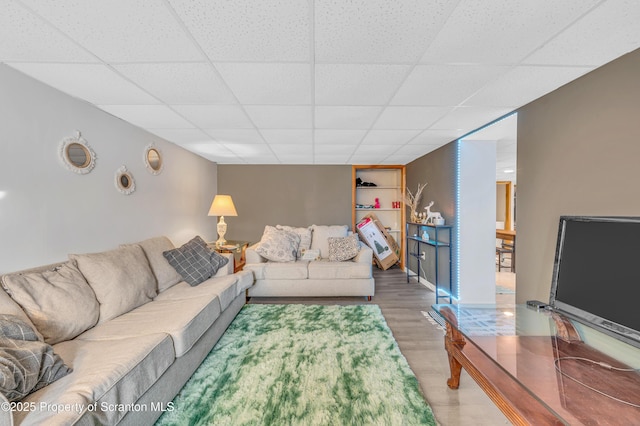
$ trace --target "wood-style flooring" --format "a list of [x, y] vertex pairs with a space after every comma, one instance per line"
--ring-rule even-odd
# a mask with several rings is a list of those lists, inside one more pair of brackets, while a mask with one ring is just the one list
[[[471, 425], [498, 425], [510, 423], [467, 373], [463, 369], [459, 390], [452, 390], [447, 387], [446, 381], [449, 376], [449, 367], [443, 341], [443, 332], [430, 322], [424, 315], [435, 301], [434, 293], [414, 280], [407, 284], [406, 274], [397, 267], [382, 271], [374, 267], [374, 275], [376, 282], [376, 293], [371, 302], [367, 302], [365, 298], [348, 297], [342, 298], [251, 298], [250, 303], [291, 303], [314, 304], [351, 304], [374, 303], [380, 306], [388, 324], [403, 354], [417, 377], [426, 399], [431, 406], [439, 424], [444, 426]], [[499, 298], [498, 303], [509, 302], [509, 296], [513, 299], [513, 295], [507, 295]]]

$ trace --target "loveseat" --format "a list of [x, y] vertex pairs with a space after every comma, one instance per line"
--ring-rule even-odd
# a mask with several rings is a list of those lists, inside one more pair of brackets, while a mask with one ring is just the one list
[[[249, 297], [320, 297], [343, 296], [364, 296], [370, 300], [375, 293], [375, 284], [372, 272], [372, 250], [351, 233], [346, 225], [295, 227], [279, 225], [275, 227], [267, 226], [260, 242], [247, 248], [245, 271], [253, 271], [255, 282], [248, 292]], [[297, 234], [297, 239], [290, 234]], [[286, 256], [278, 256], [282, 252]]]
[[[108, 424], [132, 425], [151, 424], [165, 411], [173, 409], [172, 400], [219, 339], [246, 301], [245, 290], [253, 284], [252, 272], [233, 273], [233, 263], [210, 251], [199, 237], [176, 249], [167, 237], [157, 237], [101, 253], [71, 255], [68, 262], [5, 275], [1, 278], [4, 291], [0, 291], [0, 314], [17, 318], [14, 323], [34, 328], [38, 341], [15, 343], [46, 346], [47, 357], [57, 360], [52, 374], [61, 373], [61, 378], [19, 399], [10, 390], [11, 403], [0, 393], [0, 425], [23, 424], [71, 425]], [[187, 266], [187, 282], [173, 265], [176, 261], [184, 268], [186, 263], [198, 261]], [[11, 357], [7, 354], [0, 356], [0, 366], [5, 374]], [[190, 285], [196, 276], [203, 281], [194, 286]]]

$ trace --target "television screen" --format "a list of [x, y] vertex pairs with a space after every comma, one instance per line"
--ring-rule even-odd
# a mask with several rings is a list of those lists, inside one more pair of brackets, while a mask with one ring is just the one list
[[618, 217], [587, 217], [561, 216], [559, 230], [550, 300], [550, 305], [556, 310], [589, 325], [594, 326], [619, 339], [640, 348], [640, 218]]

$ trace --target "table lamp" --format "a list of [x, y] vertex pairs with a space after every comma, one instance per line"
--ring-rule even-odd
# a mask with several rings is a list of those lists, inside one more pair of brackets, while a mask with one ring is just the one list
[[216, 195], [211, 205], [208, 216], [219, 216], [219, 221], [217, 225], [218, 240], [216, 242], [216, 246], [224, 245], [227, 242], [224, 237], [227, 230], [227, 225], [224, 220], [224, 216], [237, 216], [236, 210], [230, 195]]

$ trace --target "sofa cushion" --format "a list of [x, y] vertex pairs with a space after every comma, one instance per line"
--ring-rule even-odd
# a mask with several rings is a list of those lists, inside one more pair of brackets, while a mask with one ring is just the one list
[[309, 263], [308, 261], [297, 261], [293, 262], [284, 263], [274, 262], [268, 262], [259, 264], [245, 265], [244, 270], [252, 271], [256, 280], [273, 279], [298, 280], [303, 280], [308, 278], [308, 272], [307, 267]]
[[[200, 298], [172, 299], [166, 296], [161, 300], [155, 300], [108, 322], [100, 324], [77, 337], [77, 339], [88, 340], [100, 340], [141, 336], [157, 333], [165, 333], [171, 335], [173, 342], [176, 358], [184, 355], [213, 323], [221, 313], [220, 302], [216, 294], [203, 294]], [[166, 291], [171, 291], [171, 290], [179, 284]]]
[[297, 260], [301, 258], [303, 251], [307, 250], [311, 247], [312, 237], [312, 230], [308, 227], [295, 227], [279, 225], [276, 225], [276, 229], [283, 230], [295, 233], [300, 236], [300, 241], [298, 249], [296, 253]]
[[[164, 333], [127, 338], [92, 341], [76, 339], [55, 345], [55, 351], [74, 369], [73, 373], [27, 397], [24, 402], [46, 403], [54, 406], [66, 404], [72, 408], [56, 412], [52, 410], [40, 410], [17, 413], [16, 423], [24, 422], [30, 424], [75, 424], [82, 416], [93, 417], [90, 421], [79, 424], [116, 424], [126, 414], [126, 410], [118, 409], [115, 404], [133, 404], [156, 382], [175, 360], [172, 338]], [[87, 404], [92, 404], [96, 409], [87, 413]]]
[[346, 237], [329, 237], [328, 240], [329, 260], [335, 262], [347, 261], [354, 258], [359, 253], [360, 245], [357, 235], [351, 235]]
[[182, 282], [156, 297], [155, 301], [176, 300], [181, 300], [193, 298], [214, 298], [218, 296], [222, 310], [226, 309], [238, 294], [236, 290], [236, 284], [237, 278], [235, 274], [233, 275], [227, 275], [219, 278], [213, 277], [203, 282], [199, 285], [195, 287], [189, 286], [187, 282]]
[[202, 238], [197, 236], [191, 240], [178, 248], [163, 252], [163, 255], [174, 269], [179, 273], [182, 279], [194, 287], [213, 275], [213, 268], [211, 262], [211, 252]]
[[100, 314], [98, 323], [103, 323], [150, 301], [156, 296], [156, 281], [142, 248], [137, 245], [130, 245], [113, 250], [99, 253], [85, 254], [69, 254], [70, 259], [76, 261], [80, 270], [93, 290], [100, 305]]
[[329, 254], [328, 237], [348, 237], [348, 227], [345, 225], [339, 225], [325, 226], [311, 225], [312, 233], [312, 239], [311, 250], [319, 250], [321, 258], [328, 258]]
[[310, 279], [325, 279], [329, 280], [334, 279], [347, 279], [368, 278], [372, 278], [372, 268], [370, 263], [355, 262], [351, 261], [341, 262], [333, 262], [326, 260], [314, 261], [309, 263], [308, 272]]
[[31, 327], [16, 316], [4, 314], [0, 314], [0, 391], [10, 401], [20, 400], [28, 394], [48, 385], [70, 373], [71, 369], [65, 365], [62, 359], [54, 351], [52, 346], [42, 342]]
[[86, 281], [73, 260], [41, 272], [30, 272], [6, 275], [3, 280], [3, 287], [21, 307], [44, 338], [45, 342], [52, 344], [71, 339], [96, 324], [99, 316], [99, 305], [94, 292]]
[[222, 255], [211, 249], [210, 256], [210, 262], [212, 269], [212, 276], [216, 276], [219, 271], [224, 270], [224, 266], [226, 266], [229, 262], [229, 258]]
[[243, 270], [236, 273], [237, 278], [236, 287], [236, 294], [239, 295], [249, 289], [254, 283], [254, 276], [252, 272]]
[[274, 227], [266, 226], [262, 237], [256, 249], [257, 252], [266, 259], [276, 262], [290, 262], [296, 260], [296, 256], [300, 242], [300, 236], [293, 232], [277, 229]]
[[157, 281], [157, 291], [161, 292], [183, 280], [175, 268], [172, 267], [163, 255], [163, 252], [174, 249], [174, 244], [166, 236], [162, 236], [145, 240], [138, 243], [142, 248], [146, 256], [152, 270]]
[[[6, 314], [14, 315], [23, 321], [32, 328], [38, 337], [38, 340], [44, 341], [44, 339], [37, 329], [35, 327], [29, 318], [18, 304], [4, 291], [0, 289], [0, 312]], [[3, 276], [1, 280], [3, 281], [5, 277]]]

